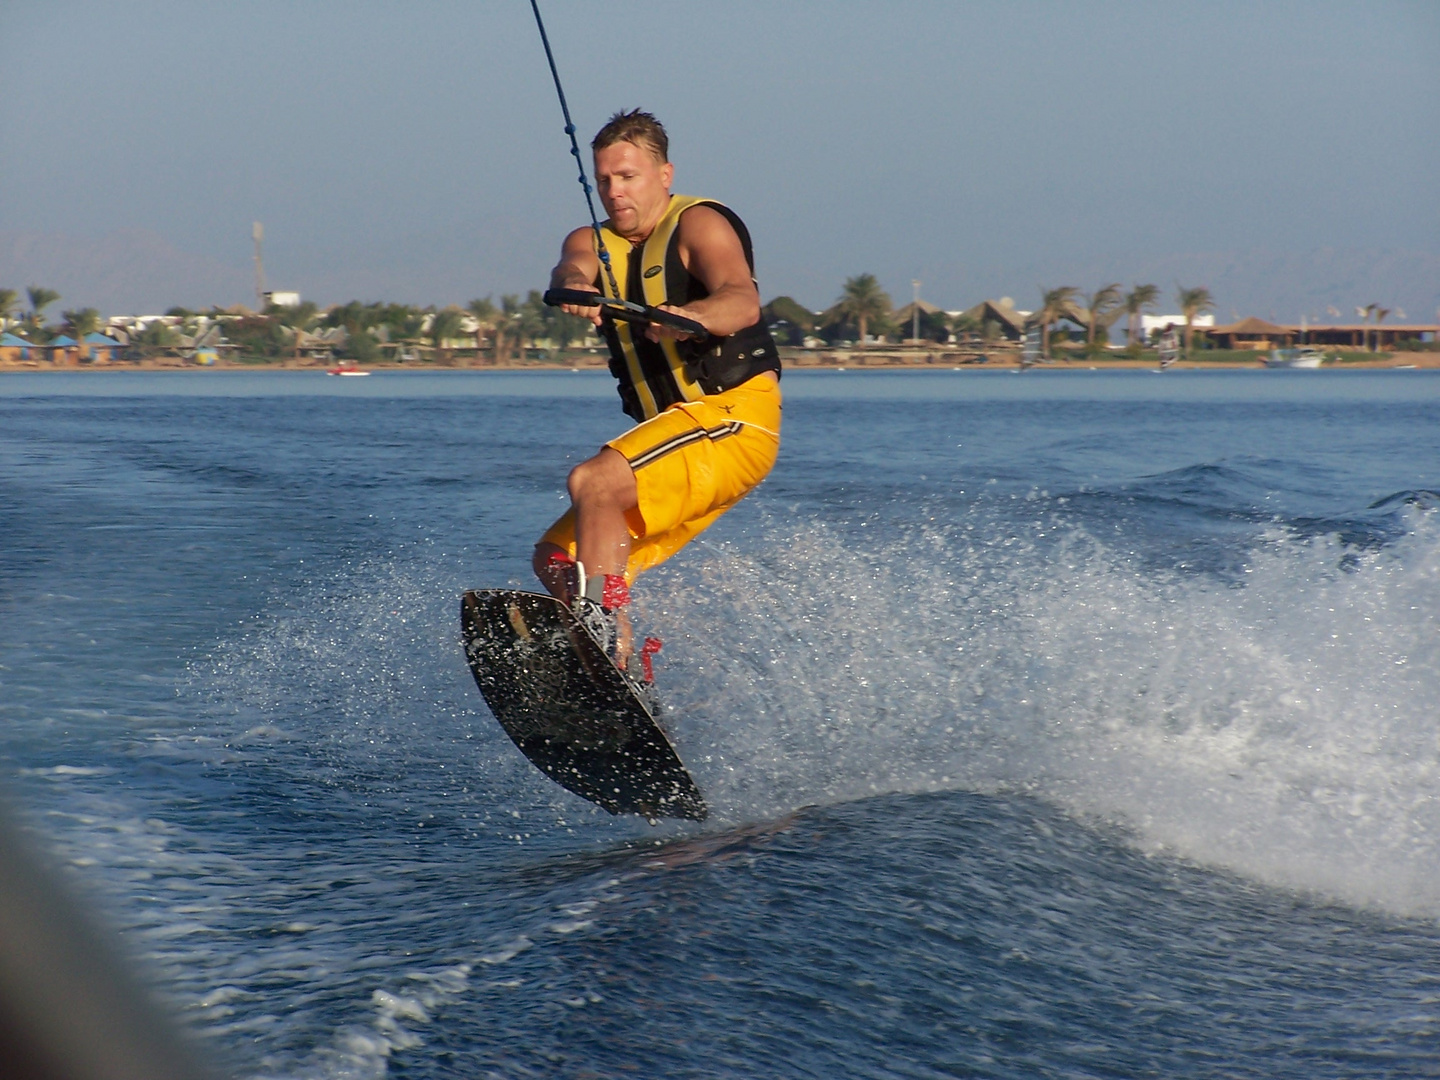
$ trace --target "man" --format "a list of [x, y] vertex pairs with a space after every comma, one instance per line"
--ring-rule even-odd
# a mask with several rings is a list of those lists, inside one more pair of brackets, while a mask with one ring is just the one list
[[[631, 626], [624, 610], [634, 577], [670, 557], [764, 479], [778, 454], [781, 411], [779, 355], [761, 316], [748, 231], [737, 216], [718, 202], [670, 194], [673, 172], [665, 130], [651, 114], [637, 110], [615, 114], [592, 141], [596, 188], [608, 217], [600, 232], [614, 277], [603, 267], [594, 229], [583, 226], [566, 236], [550, 287], [603, 293], [672, 312], [703, 325], [708, 334], [697, 338], [661, 324], [630, 324], [603, 317], [599, 306], [565, 305], [563, 311], [590, 319], [607, 341], [624, 411], [640, 423], [570, 471], [568, 485], [572, 506], [538, 541], [532, 565], [550, 593], [569, 603], [626, 670], [633, 651]], [[642, 658], [649, 679], [649, 655], [659, 644], [648, 640]]]

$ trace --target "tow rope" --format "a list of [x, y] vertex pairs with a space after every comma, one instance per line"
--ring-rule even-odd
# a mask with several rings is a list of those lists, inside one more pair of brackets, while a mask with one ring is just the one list
[[598, 255], [610, 287], [611, 297], [606, 297], [581, 290], [551, 289], [544, 292], [543, 301], [550, 306], [569, 304], [600, 307], [605, 315], [633, 323], [659, 323], [673, 327], [693, 336], [703, 338], [709, 333], [701, 323], [678, 315], [624, 299], [618, 286], [608, 251], [603, 240], [602, 228], [593, 204], [593, 190], [586, 173], [573, 122], [553, 54], [538, 6], [538, 0], [530, 0], [565, 121], [565, 129], [578, 170], [578, 179], [584, 192]]
[[609, 253], [604, 244], [601, 227], [593, 205], [593, 190], [586, 173], [576, 137], [576, 128], [573, 122], [548, 37], [538, 5], [538, 0], [530, 0], [565, 121], [565, 132], [569, 138], [572, 155], [575, 159], [578, 170], [578, 180], [583, 189], [590, 216], [599, 258], [604, 268], [613, 296], [620, 297], [620, 292], [614, 275]]

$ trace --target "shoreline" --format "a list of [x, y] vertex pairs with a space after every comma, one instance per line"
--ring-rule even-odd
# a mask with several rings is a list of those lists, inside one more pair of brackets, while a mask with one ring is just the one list
[[[484, 364], [389, 363], [357, 365], [328, 362], [281, 360], [265, 363], [222, 361], [204, 366], [176, 358], [62, 365], [38, 362], [0, 362], [0, 374], [24, 372], [86, 372], [165, 371], [182, 372], [291, 371], [323, 373], [342, 366], [365, 372], [523, 372], [607, 370], [605, 359], [589, 352], [550, 360], [515, 360]], [[782, 371], [903, 371], [950, 370], [968, 372], [1035, 370], [1049, 372], [1076, 372], [1098, 370], [1159, 370], [1155, 358], [1102, 357], [1098, 358], [1059, 358], [1024, 369], [1015, 354], [1001, 354], [983, 363], [961, 358], [973, 354], [863, 351], [815, 351], [786, 349], [782, 353]], [[1345, 359], [1327, 363], [1320, 370], [1414, 369], [1440, 369], [1440, 352], [1397, 352], [1375, 354], [1374, 359]], [[1180, 360], [1167, 370], [1267, 370], [1259, 352], [1253, 360], [1242, 358]]]

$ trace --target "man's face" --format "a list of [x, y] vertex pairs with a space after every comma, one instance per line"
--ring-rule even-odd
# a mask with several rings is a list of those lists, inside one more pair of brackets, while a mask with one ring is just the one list
[[668, 205], [670, 185], [673, 177], [673, 167], [669, 162], [662, 163], [646, 148], [627, 142], [616, 142], [596, 152], [594, 158], [597, 190], [614, 230], [627, 238], [646, 235], [654, 226]]

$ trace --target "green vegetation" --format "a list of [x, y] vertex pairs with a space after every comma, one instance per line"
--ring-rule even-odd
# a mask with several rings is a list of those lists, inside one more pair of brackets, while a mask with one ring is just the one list
[[1122, 310], [1122, 287], [1118, 282], [1103, 286], [1090, 295], [1087, 302], [1085, 326], [1087, 334], [1087, 354], [1095, 354], [1098, 348], [1108, 341], [1108, 329], [1118, 318]]
[[1070, 315], [1074, 307], [1074, 299], [1078, 294], [1078, 290], [1070, 285], [1047, 290], [1041, 287], [1042, 304], [1036, 316], [1041, 328], [1041, 354], [1048, 359], [1051, 355], [1050, 345], [1051, 329], [1054, 323]]
[[1184, 343], [1184, 351], [1187, 356], [1192, 351], [1193, 335], [1193, 321], [1196, 316], [1212, 311], [1214, 307], [1213, 299], [1208, 288], [1202, 287], [1188, 288], [1182, 287], [1177, 284], [1176, 300], [1185, 318]]
[[941, 343], [948, 341], [950, 333], [950, 320], [944, 311], [929, 311], [921, 310], [918, 319], [919, 340]]
[[845, 281], [841, 297], [830, 311], [846, 324], [854, 324], [858, 330], [857, 341], [863, 344], [866, 339], [870, 322], [882, 323], [889, 318], [892, 307], [890, 298], [880, 286], [878, 280], [873, 274], [863, 273]]
[[87, 335], [97, 331], [100, 324], [99, 312], [94, 308], [87, 307], [77, 310], [67, 310], [62, 313], [62, 326], [65, 332], [77, 342], [81, 342]]
[[[267, 362], [281, 358], [289, 339], [279, 321], [263, 315], [249, 315], [227, 322], [224, 335], [237, 347], [238, 358], [247, 362]], [[146, 333], [158, 327], [172, 334], [163, 324], [154, 323], [147, 327]]]
[[[322, 310], [313, 302], [270, 307], [258, 314], [241, 307], [200, 312], [176, 305], [167, 310], [164, 323], [125, 318], [106, 323], [94, 308], [67, 309], [50, 325], [44, 313], [61, 298], [55, 290], [32, 284], [24, 292], [28, 308], [16, 289], [0, 289], [0, 328], [42, 347], [64, 333], [79, 341], [101, 329], [127, 346], [127, 359], [149, 359], [168, 354], [187, 359], [218, 345], [227, 357], [248, 363], [353, 361], [357, 363], [492, 364], [550, 359], [551, 350], [564, 354], [578, 344], [597, 352], [590, 322], [545, 305], [540, 291], [475, 298], [465, 305], [440, 307], [354, 300]], [[1119, 355], [1139, 361], [1149, 355], [1140, 331], [1141, 316], [1158, 305], [1160, 292], [1155, 284], [1135, 284], [1126, 292], [1119, 283], [1107, 283], [1084, 295], [1075, 287], [1041, 288], [1039, 310], [1021, 317], [1010, 300], [988, 300], [953, 316], [926, 305], [898, 316], [875, 274], [863, 273], [845, 279], [840, 296], [827, 311], [816, 313], [789, 296], [778, 296], [762, 306], [762, 317], [781, 346], [803, 347], [807, 342], [863, 349], [909, 337], [918, 328], [919, 342], [952, 343], [952, 348], [984, 355], [997, 346], [1013, 348], [1026, 327], [1040, 330], [1042, 355], [1072, 360], [1116, 356], [1107, 346], [1112, 326], [1127, 315], [1130, 342]], [[1208, 288], [1177, 285], [1175, 300], [1183, 313], [1185, 355], [1213, 362], [1256, 363], [1262, 356], [1252, 349], [1217, 351], [1208, 335], [1195, 333], [1195, 319], [1216, 306]], [[1372, 303], [1356, 310], [1366, 325], [1360, 351], [1330, 352], [1333, 364], [1375, 359], [1388, 309]], [[1405, 340], [1390, 345], [1392, 352], [1440, 352], [1440, 342]]]
[[29, 321], [34, 327], [43, 325], [43, 309], [61, 298], [59, 292], [46, 288], [32, 285], [27, 288], [27, 293], [30, 303]]
[[461, 335], [465, 319], [463, 310], [455, 307], [448, 307], [434, 313], [430, 323], [429, 336], [436, 351], [436, 357], [440, 362], [448, 364], [452, 359], [448, 346], [450, 340]]
[[1142, 314], [1154, 306], [1159, 298], [1158, 286], [1151, 284], [1137, 285], [1123, 298], [1123, 308], [1127, 315], [1127, 354], [1138, 356], [1143, 346], [1140, 331]]
[[[499, 312], [487, 294], [485, 298], [472, 299], [465, 309], [476, 322], [475, 334], [477, 358], [485, 347], [485, 336], [487, 332], [492, 335], [497, 332]], [[498, 362], [498, 354], [492, 354], [492, 362]]]

